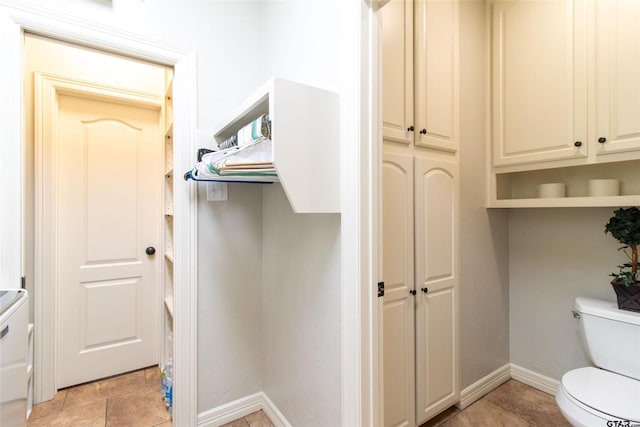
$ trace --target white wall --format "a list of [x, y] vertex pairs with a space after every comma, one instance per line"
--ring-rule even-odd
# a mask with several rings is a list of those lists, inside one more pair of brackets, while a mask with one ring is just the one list
[[293, 426], [341, 426], [340, 309], [340, 216], [333, 214], [294, 214], [280, 185], [264, 187], [263, 236], [263, 332], [262, 336], [264, 353], [263, 368], [263, 386], [265, 392]]
[[228, 202], [206, 202], [205, 184], [199, 184], [198, 222], [199, 234], [198, 266], [198, 411], [202, 412], [262, 390], [262, 285], [262, 185], [228, 184]]
[[510, 337], [511, 359], [513, 363], [557, 380], [569, 369], [590, 365], [580, 342], [577, 322], [571, 315], [575, 297], [584, 296], [615, 302], [615, 296], [608, 274], [617, 270], [616, 266], [625, 261], [624, 254], [616, 250], [621, 245], [609, 235], [604, 235], [604, 227], [613, 212], [614, 208], [560, 208], [556, 209], [512, 209], [510, 213], [509, 230], [510, 240]]
[[341, 50], [340, 29], [340, 0], [282, 0], [266, 2], [263, 25], [266, 41], [263, 45], [268, 53], [269, 74], [338, 92], [340, 89], [342, 65], [340, 61]]
[[485, 24], [485, 2], [471, 1], [461, 1], [460, 6], [460, 75], [461, 181], [460, 235], [461, 239], [461, 339], [462, 389], [509, 362], [509, 328], [508, 245], [507, 212], [503, 210], [486, 210], [486, 151], [487, 137], [486, 130], [488, 89], [486, 85], [487, 73], [486, 62], [488, 57]]
[[[341, 338], [340, 313], [341, 307], [340, 284], [340, 216], [335, 214], [293, 214], [281, 188], [275, 185], [264, 189], [263, 317], [264, 325], [264, 390], [293, 426], [341, 426]], [[263, 21], [270, 74], [339, 92], [342, 78], [340, 27], [340, 0], [298, 0], [267, 2]]]

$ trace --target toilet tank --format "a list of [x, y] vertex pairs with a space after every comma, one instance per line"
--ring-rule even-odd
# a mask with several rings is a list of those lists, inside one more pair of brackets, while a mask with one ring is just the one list
[[580, 325], [586, 350], [591, 360], [595, 366], [640, 380], [640, 313], [617, 309], [617, 303], [608, 302], [589, 298], [579, 297], [575, 301], [575, 309], [580, 315]]

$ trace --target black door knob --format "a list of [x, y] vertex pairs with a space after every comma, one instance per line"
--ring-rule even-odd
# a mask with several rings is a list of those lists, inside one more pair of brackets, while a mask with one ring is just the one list
[[149, 255], [154, 255], [156, 251], [155, 248], [150, 246], [145, 249], [146, 254]]
[[412, 124], [408, 129], [407, 127], [407, 131], [412, 132], [416, 129], [414, 127]]
[[582, 144], [582, 142], [580, 141], [576, 141], [574, 144], [575, 147], [580, 147]]
[[420, 134], [426, 135], [427, 131], [424, 127], [420, 132]]
[[606, 142], [606, 138], [604, 137], [600, 137], [598, 140], [599, 143], [604, 143]]
[[416, 295], [416, 290], [410, 290], [410, 294], [412, 295]]
[[428, 288], [425, 287], [420, 289], [426, 294], [428, 292]]

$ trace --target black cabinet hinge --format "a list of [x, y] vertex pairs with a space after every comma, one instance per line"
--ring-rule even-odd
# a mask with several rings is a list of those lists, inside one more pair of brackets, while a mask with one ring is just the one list
[[378, 297], [383, 297], [384, 295], [384, 282], [378, 282]]

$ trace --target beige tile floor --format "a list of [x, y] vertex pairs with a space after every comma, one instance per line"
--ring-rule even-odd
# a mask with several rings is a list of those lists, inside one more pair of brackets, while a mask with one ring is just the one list
[[[94, 426], [109, 427], [172, 427], [170, 416], [160, 395], [160, 370], [156, 366], [119, 376], [73, 387], [59, 391], [53, 400], [35, 405], [27, 427], [57, 426], [64, 427]], [[426, 427], [570, 427], [557, 408], [554, 397], [514, 380], [510, 380], [462, 411], [453, 407], [421, 426]], [[262, 410], [227, 424], [221, 427], [274, 427]]]
[[159, 367], [155, 366], [125, 374], [60, 390], [52, 400], [34, 406], [28, 421], [27, 427], [85, 427], [129, 427], [172, 427], [171, 418], [161, 395], [161, 380]]
[[274, 426], [264, 412], [260, 410], [244, 417], [222, 426], [220, 427], [274, 427]]
[[453, 407], [421, 426], [422, 427], [465, 427], [469, 426], [484, 427], [571, 427], [561, 414], [555, 402], [554, 396], [540, 391], [515, 380], [510, 380], [505, 383], [462, 411]]

